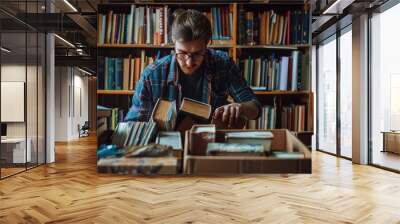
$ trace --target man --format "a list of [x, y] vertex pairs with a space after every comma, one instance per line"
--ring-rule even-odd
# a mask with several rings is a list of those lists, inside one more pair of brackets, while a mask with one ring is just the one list
[[[241, 75], [238, 67], [231, 61], [226, 53], [209, 49], [206, 49], [212, 34], [210, 22], [206, 16], [195, 10], [186, 10], [177, 15], [172, 25], [172, 36], [175, 46], [175, 53], [162, 58], [145, 68], [136, 87], [131, 107], [125, 119], [126, 120], [148, 121], [151, 115], [153, 108], [159, 97], [166, 98], [170, 100], [177, 100], [178, 108], [183, 97], [191, 98], [211, 105], [214, 112], [213, 118], [223, 122], [229, 127], [235, 125], [240, 116], [249, 119], [256, 119], [260, 114], [261, 110], [261, 106]], [[235, 102], [228, 104], [227, 99], [228, 95], [232, 96]]]

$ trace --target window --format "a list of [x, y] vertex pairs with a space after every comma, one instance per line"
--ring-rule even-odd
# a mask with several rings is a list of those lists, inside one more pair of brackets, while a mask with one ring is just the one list
[[372, 144], [372, 164], [379, 165], [393, 169], [400, 170], [400, 155], [388, 152], [382, 152], [383, 148], [383, 132], [394, 130], [400, 130], [400, 65], [399, 60], [400, 44], [399, 39], [400, 35], [400, 31], [393, 28], [398, 26], [398, 21], [400, 21], [400, 4], [399, 4], [379, 14], [373, 15], [371, 22], [371, 77], [370, 118], [371, 122], [370, 129]]
[[352, 33], [351, 26], [342, 31], [340, 38], [340, 103], [340, 155], [345, 157], [352, 158]]
[[324, 43], [318, 46], [318, 73], [317, 104], [318, 108], [317, 141], [317, 148], [320, 150], [332, 153], [336, 153], [337, 144], [336, 138], [337, 134], [336, 121], [336, 78], [337, 74], [336, 69], [336, 39], [334, 35]]

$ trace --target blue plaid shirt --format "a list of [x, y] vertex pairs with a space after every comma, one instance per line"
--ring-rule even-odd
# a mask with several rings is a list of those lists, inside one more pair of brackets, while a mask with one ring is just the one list
[[[125, 121], [148, 121], [151, 116], [152, 110], [159, 97], [170, 100], [176, 100], [178, 109], [182, 98], [182, 94], [181, 87], [178, 81], [179, 77], [175, 54], [171, 54], [156, 61], [145, 68], [136, 86], [134, 95], [132, 101], [132, 105], [125, 118]], [[254, 101], [257, 105], [259, 110], [258, 113], [260, 115], [261, 109], [261, 105], [248, 85], [242, 76], [238, 67], [228, 56], [225, 52], [208, 49], [205, 59], [204, 77], [202, 91], [202, 102], [211, 104], [213, 112], [218, 107], [228, 104], [227, 99], [229, 94], [233, 98], [235, 102], [241, 102]], [[211, 91], [209, 91], [209, 79], [211, 82]], [[209, 94], [211, 94], [209, 103]]]

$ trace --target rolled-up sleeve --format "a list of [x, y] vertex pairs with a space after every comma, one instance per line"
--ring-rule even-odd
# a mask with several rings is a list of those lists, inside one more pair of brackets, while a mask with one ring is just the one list
[[237, 65], [232, 62], [230, 62], [230, 64], [228, 74], [228, 90], [230, 94], [233, 98], [235, 102], [240, 102], [238, 103], [252, 101], [257, 105], [258, 109], [258, 118], [261, 114], [262, 108], [261, 104], [254, 94], [252, 90], [247, 84], [245, 80], [241, 75], [240, 71]]
[[145, 69], [141, 76], [140, 80], [139, 81], [136, 86], [134, 95], [132, 98], [132, 104], [124, 120], [127, 121], [148, 121], [151, 115], [153, 104], [151, 93], [151, 82], [147, 73], [151, 71]]

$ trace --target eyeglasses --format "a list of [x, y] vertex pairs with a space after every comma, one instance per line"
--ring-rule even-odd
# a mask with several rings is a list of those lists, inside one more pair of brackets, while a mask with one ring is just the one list
[[203, 53], [192, 53], [194, 54], [183, 52], [177, 52], [176, 55], [179, 60], [183, 60], [186, 61], [190, 58], [195, 61], [199, 61], [206, 55]]

